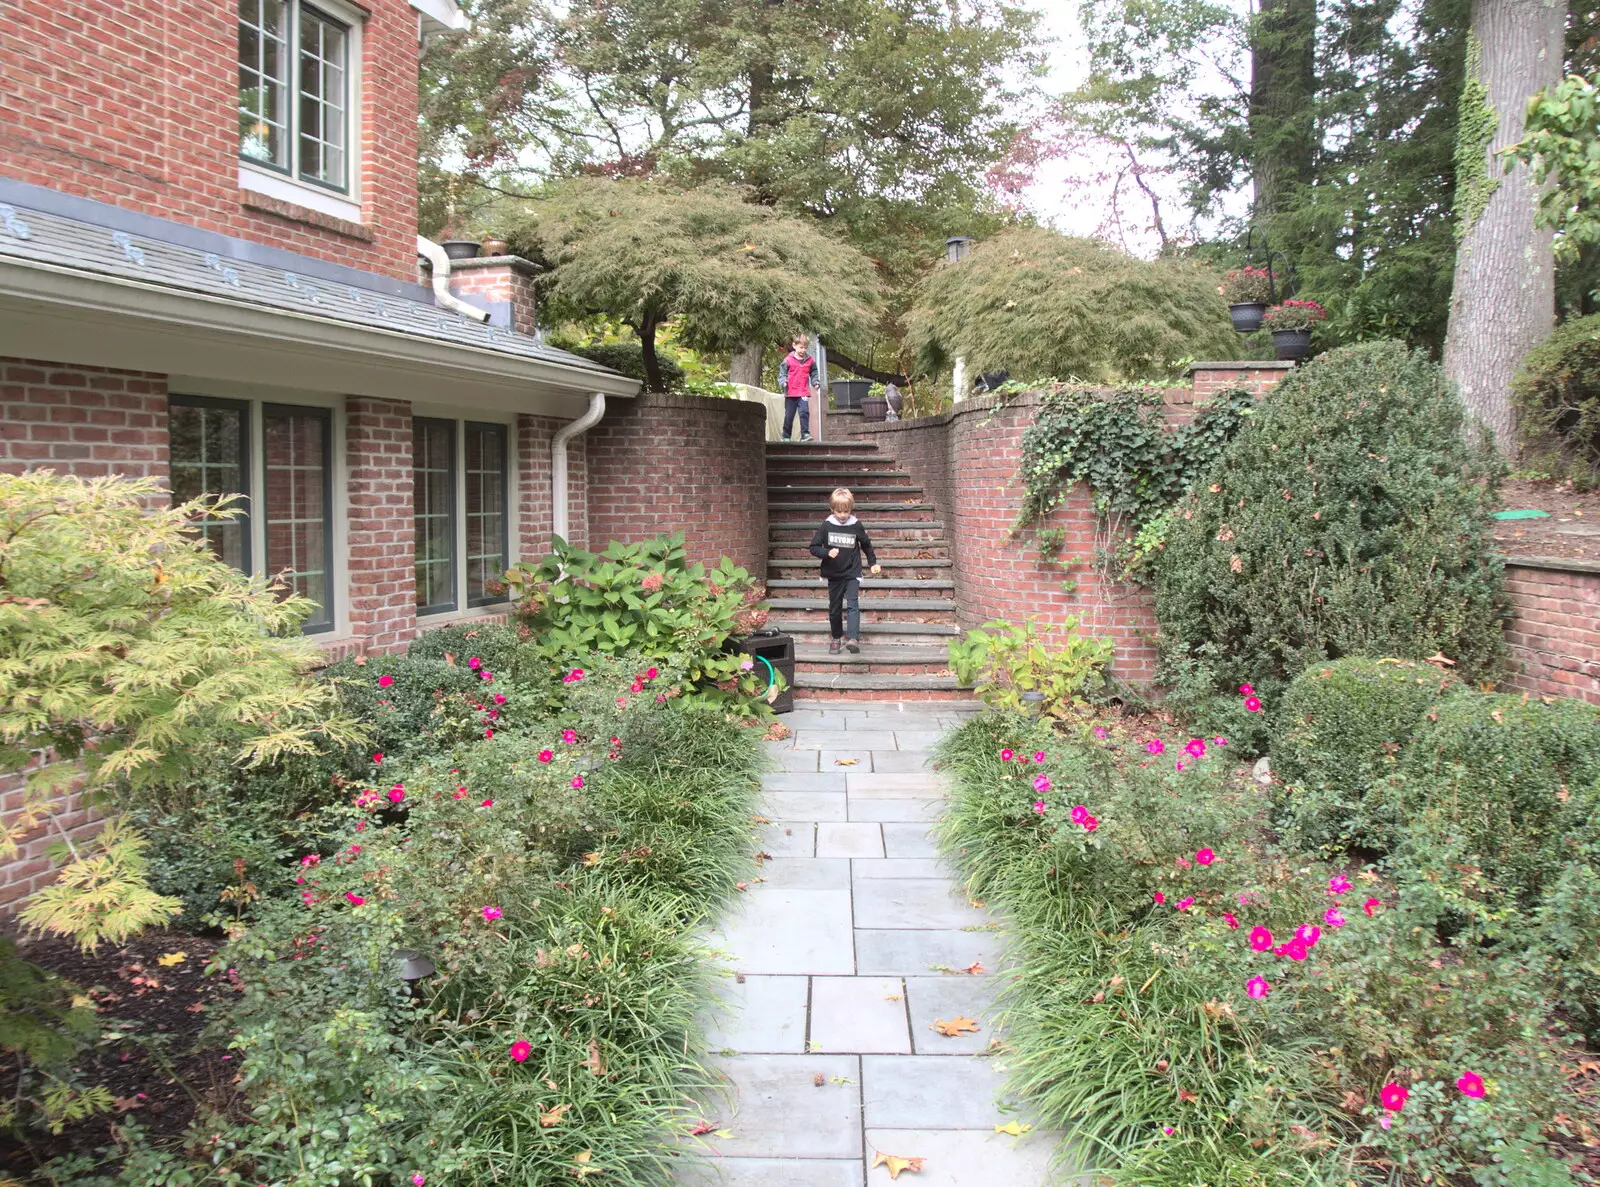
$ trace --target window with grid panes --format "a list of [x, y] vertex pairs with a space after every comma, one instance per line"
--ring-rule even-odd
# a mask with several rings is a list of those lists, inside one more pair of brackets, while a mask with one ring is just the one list
[[343, 192], [349, 189], [348, 145], [351, 87], [351, 27], [303, 0], [238, 0], [239, 111], [240, 155], [246, 160], [302, 180]]
[[413, 422], [415, 553], [418, 614], [427, 614], [499, 603], [509, 598], [500, 580], [509, 563], [509, 497], [511, 470], [509, 429], [505, 424], [418, 417]]
[[456, 544], [455, 500], [457, 475], [455, 421], [417, 417], [413, 430], [416, 600], [419, 614], [456, 609]]
[[509, 474], [508, 428], [502, 424], [467, 422], [465, 426], [465, 451], [466, 581], [469, 606], [477, 606], [506, 600], [507, 595], [501, 579], [508, 565], [508, 524], [507, 491]]

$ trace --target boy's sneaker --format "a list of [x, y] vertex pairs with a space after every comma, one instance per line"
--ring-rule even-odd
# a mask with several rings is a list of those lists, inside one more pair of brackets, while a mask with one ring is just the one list
[[828, 650], [830, 654], [838, 654], [842, 649], [842, 640], [838, 638], [830, 638]]
[[860, 643], [859, 639], [848, 639], [845, 644], [846, 648], [850, 653], [855, 654], [860, 653]]
[[801, 442], [813, 442], [813, 437], [808, 434], [800, 436]]

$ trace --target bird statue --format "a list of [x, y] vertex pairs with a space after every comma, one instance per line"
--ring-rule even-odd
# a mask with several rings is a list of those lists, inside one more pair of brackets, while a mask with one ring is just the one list
[[897, 386], [891, 383], [885, 386], [885, 397], [888, 411], [885, 419], [892, 421], [897, 421], [901, 418], [899, 414], [904, 404], [904, 399]]

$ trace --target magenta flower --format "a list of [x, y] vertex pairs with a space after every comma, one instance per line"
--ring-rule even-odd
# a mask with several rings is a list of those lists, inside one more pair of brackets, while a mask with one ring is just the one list
[[539, 752], [537, 757], [539, 762], [547, 764], [553, 760], [553, 751], [549, 749], [544, 749]]
[[1046, 760], [1046, 754], [1043, 750], [1034, 752], [1033, 761], [1037, 764], [1043, 764]]
[[1253, 999], [1264, 999], [1271, 991], [1270, 983], [1262, 976], [1256, 975], [1246, 982], [1247, 995]]
[[1197, 738], [1193, 738], [1186, 744], [1185, 749], [1190, 755], [1196, 758], [1203, 757], [1206, 752], [1207, 747], [1203, 739]]
[[1011, 762], [1014, 756], [1014, 752], [1009, 748], [1005, 748], [1000, 751], [1000, 759], [1004, 762]]
[[505, 695], [497, 692], [493, 696], [493, 702], [497, 705], [502, 705], [506, 703], [507, 699]]
[[1391, 1081], [1385, 1084], [1380, 1092], [1380, 1103], [1384, 1109], [1394, 1112], [1400, 1112], [1404, 1107], [1409, 1095], [1408, 1089], [1399, 1083]]
[[1184, 762], [1181, 760], [1175, 761], [1175, 770], [1179, 772], [1183, 771], [1185, 766]]
[[1252, 695], [1245, 698], [1244, 704], [1247, 710], [1252, 713], [1261, 711], [1262, 707], [1262, 703], [1258, 697]]
[[1228, 738], [1221, 736], [1216, 736], [1213, 740], [1213, 744], [1218, 747], [1224, 747], [1228, 745]]
[[1166, 902], [1165, 895], [1160, 891], [1155, 891], [1153, 894], [1153, 900], [1156, 905], [1162, 905]]
[[1108, 737], [1108, 731], [1105, 727], [1096, 725], [1093, 729], [1093, 736], [1099, 739], [1103, 740]]
[[1336, 908], [1331, 907], [1325, 911], [1324, 920], [1331, 928], [1338, 928], [1344, 926], [1346, 921], [1341, 912]]
[[468, 664], [469, 669], [476, 671], [482, 668], [483, 662], [480, 657], [474, 656], [469, 659]]
[[1191, 868], [1191, 862], [1187, 859], [1179, 855], [1175, 860], [1176, 867], [1184, 869]]
[[461, 799], [466, 797], [468, 793], [466, 786], [459, 786], [453, 796], [456, 799]]
[[1368, 898], [1363, 904], [1363, 911], [1367, 916], [1372, 917], [1375, 912], [1375, 908], [1381, 905], [1381, 901], [1376, 898]]
[[397, 783], [387, 792], [387, 797], [391, 803], [397, 804], [404, 800], [405, 796], [403, 785]]
[[1301, 939], [1297, 937], [1275, 950], [1277, 955], [1288, 958], [1297, 962], [1303, 961], [1308, 958], [1308, 945]]
[[1073, 807], [1070, 814], [1071, 818], [1074, 823], [1083, 824], [1088, 817], [1089, 814], [1086, 806], [1080, 804]]
[[635, 679], [630, 686], [630, 692], [635, 693], [639, 693], [643, 691], [644, 686], [641, 680]]
[[494, 732], [493, 728], [486, 728], [484, 731], [483, 736], [486, 740], [494, 738]]
[[1238, 929], [1240, 925], [1236, 917], [1231, 912], [1224, 912], [1223, 917], [1227, 925], [1231, 929]]
[[508, 1054], [513, 1061], [520, 1063], [525, 1062], [531, 1054], [532, 1050], [531, 1044], [523, 1040], [518, 1040], [511, 1045]]
[[1296, 931], [1295, 939], [1303, 944], [1308, 949], [1315, 946], [1321, 936], [1321, 928], [1315, 925], [1308, 924], [1300, 926]]
[[561, 735], [564, 743], [569, 744], [575, 744], [578, 739], [575, 731], [569, 728], [563, 730]]
[[646, 680], [652, 680], [658, 677], [658, 668], [652, 667], [646, 671], [645, 676]]
[[1146, 749], [1149, 754], [1154, 755], [1164, 754], [1165, 748], [1164, 742], [1159, 739], [1152, 739], [1146, 743]]
[[494, 679], [494, 676], [492, 672], [485, 670], [480, 673], [480, 679], [486, 683], [492, 683]]
[[1165, 1136], [1171, 1136], [1176, 1132], [1174, 1127], [1170, 1126], [1163, 1126], [1162, 1130]]
[[1051, 784], [1048, 776], [1042, 774], [1033, 779], [1033, 786], [1035, 790], [1042, 793], [1050, 790]]
[[1213, 850], [1209, 848], [1201, 848], [1196, 853], [1194, 859], [1197, 865], [1208, 866], [1215, 861], [1215, 855]]
[[376, 765], [381, 765], [384, 755], [380, 752], [378, 753], [374, 753], [371, 758], [372, 763]]
[[1351, 890], [1353, 885], [1343, 874], [1337, 874], [1330, 878], [1328, 884], [1328, 893], [1335, 895], [1341, 895]]
[[482, 915], [486, 921], [495, 921], [502, 918], [502, 910], [495, 906], [484, 906], [482, 909]]
[[1047, 809], [1046, 801], [1038, 800], [1033, 803], [1033, 810], [1035, 814], [1042, 815], [1046, 813]]
[[1267, 951], [1273, 948], [1273, 936], [1268, 928], [1257, 926], [1250, 931], [1249, 942], [1252, 949], [1259, 952]]
[[1082, 823], [1086, 831], [1091, 832], [1095, 831], [1098, 826], [1098, 822], [1097, 818], [1091, 815], [1086, 818]]
[[346, 892], [344, 896], [351, 905], [358, 907], [365, 904], [366, 901], [364, 897], [353, 892]]
[[585, 784], [583, 776], [579, 775], [573, 778], [571, 782], [571, 787], [575, 789], [582, 789]]
[[392, 675], [384, 674], [378, 678], [378, 684], [380, 688], [390, 688], [394, 682]]
[[1486, 1091], [1484, 1080], [1479, 1075], [1470, 1071], [1466, 1071], [1456, 1081], [1457, 1088], [1463, 1095], [1473, 1098], [1483, 1098]]
[[492, 798], [486, 798], [480, 803], [480, 807], [488, 808], [493, 806], [494, 802]]
[[307, 855], [302, 858], [300, 863], [303, 867], [319, 865], [322, 857], [318, 854], [313, 853]]
[[411, 1181], [414, 1187], [425, 1187], [426, 1177], [419, 1171], [412, 1176]]
[[1178, 901], [1175, 905], [1175, 909], [1179, 911], [1186, 911], [1192, 906], [1195, 900], [1193, 896], [1188, 896]]

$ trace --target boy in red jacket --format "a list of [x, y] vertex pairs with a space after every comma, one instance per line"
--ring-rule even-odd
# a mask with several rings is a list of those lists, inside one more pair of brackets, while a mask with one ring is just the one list
[[805, 335], [798, 335], [793, 341], [793, 351], [780, 362], [778, 372], [778, 386], [785, 399], [782, 439], [789, 442], [796, 412], [799, 416], [801, 442], [812, 441], [809, 431], [809, 400], [819, 390], [818, 362], [809, 352], [809, 338]]

